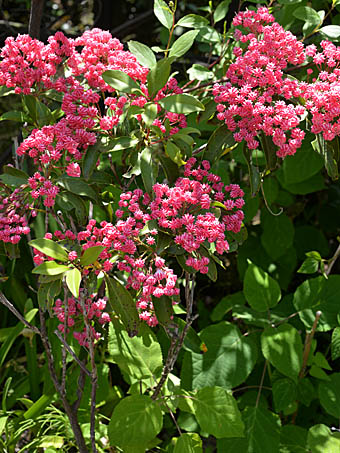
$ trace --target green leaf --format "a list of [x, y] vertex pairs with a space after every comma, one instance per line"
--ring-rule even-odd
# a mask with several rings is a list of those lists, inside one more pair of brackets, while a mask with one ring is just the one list
[[207, 146], [204, 152], [204, 158], [212, 162], [216, 161], [222, 155], [225, 146], [230, 147], [234, 145], [235, 143], [232, 132], [228, 129], [226, 125], [222, 125], [215, 130], [211, 135], [208, 141]]
[[323, 158], [325, 167], [329, 176], [334, 180], [338, 180], [338, 165], [337, 161], [339, 160], [339, 144], [338, 137], [331, 141], [326, 141], [321, 134], [318, 134], [316, 138], [312, 143], [313, 149]]
[[34, 123], [41, 127], [48, 124], [52, 122], [53, 120], [52, 114], [50, 110], [45, 104], [38, 100], [35, 96], [31, 95], [24, 95], [24, 102]]
[[152, 68], [156, 63], [156, 58], [153, 52], [149, 47], [144, 44], [140, 43], [140, 42], [132, 40], [128, 42], [128, 47], [131, 53], [135, 56], [137, 60], [141, 65], [146, 67], [148, 68]]
[[319, 394], [320, 402], [325, 411], [329, 414], [339, 419], [340, 417], [340, 373], [334, 373], [328, 376], [329, 382], [324, 381], [319, 383]]
[[257, 360], [257, 348], [251, 337], [244, 337], [236, 326], [227, 322], [223, 322], [206, 327], [200, 332], [199, 336], [201, 340], [206, 346], [207, 351], [203, 355], [192, 352], [185, 354], [181, 375], [185, 388], [192, 389], [200, 389], [209, 386], [220, 386], [227, 389], [233, 388], [239, 385], [245, 381], [251, 372]]
[[332, 434], [331, 430], [326, 425], [322, 424], [318, 424], [310, 428], [308, 432], [307, 442], [307, 446], [312, 453], [338, 453], [340, 450], [340, 438], [338, 433]]
[[68, 260], [68, 255], [67, 251], [64, 247], [57, 243], [49, 239], [43, 238], [38, 238], [40, 239], [31, 240], [29, 243], [30, 246], [33, 247], [48, 256], [58, 260], [64, 262]]
[[159, 323], [166, 326], [173, 322], [173, 316], [174, 312], [173, 308], [172, 299], [168, 296], [164, 295], [159, 298], [154, 298], [153, 303], [154, 308], [156, 317]]
[[87, 266], [93, 264], [98, 258], [101, 253], [104, 249], [106, 247], [102, 246], [93, 246], [91, 247], [90, 247], [85, 250], [80, 258], [80, 264], [83, 266]]
[[275, 306], [281, 298], [281, 293], [279, 284], [267, 273], [252, 263], [250, 263], [245, 274], [244, 281], [244, 294], [247, 301], [252, 308], [260, 312], [265, 311]]
[[160, 100], [159, 99], [159, 104], [166, 110], [175, 113], [182, 114], [186, 114], [190, 113], [204, 110], [204, 105], [194, 96], [187, 94], [176, 94], [167, 96]]
[[302, 363], [303, 347], [300, 334], [298, 332], [294, 327], [288, 324], [283, 324], [275, 328], [269, 327], [264, 330], [261, 336], [261, 345], [263, 354], [266, 359], [284, 375], [289, 377], [297, 383], [297, 378], [302, 367]]
[[220, 387], [205, 387], [197, 392], [196, 398], [194, 399], [195, 415], [202, 430], [212, 435], [217, 438], [240, 437], [244, 436], [244, 426], [236, 401], [228, 391]]
[[140, 326], [140, 331], [137, 337], [130, 338], [123, 326], [117, 319], [113, 319], [109, 327], [108, 348], [108, 352], [110, 357], [129, 378], [137, 381], [152, 378], [161, 371], [163, 363], [162, 353], [160, 345], [151, 329], [143, 322]]
[[58, 193], [56, 199], [58, 205], [62, 210], [69, 211], [75, 210], [75, 214], [78, 221], [82, 226], [86, 222], [87, 216], [87, 209], [86, 205], [81, 197], [74, 194], [70, 192], [63, 191]]
[[211, 315], [211, 318], [213, 322], [219, 321], [236, 305], [242, 305], [246, 302], [244, 297], [243, 292], [240, 291], [233, 294], [223, 297], [220, 301], [215, 307]]
[[280, 441], [282, 450], [281, 453], [306, 453], [309, 451], [306, 449], [307, 439], [307, 430], [299, 426], [293, 425], [285, 425], [281, 427], [281, 432]]
[[149, 442], [155, 438], [162, 428], [163, 422], [163, 418], [160, 406], [149, 397], [145, 395], [134, 395], [125, 398], [118, 403], [113, 412], [113, 414], [108, 426], [108, 435], [111, 446], [116, 446], [120, 447], [125, 451], [132, 451], [132, 449], [140, 449], [139, 452], [145, 450]]
[[262, 186], [265, 198], [268, 204], [271, 205], [277, 198], [279, 191], [279, 185], [276, 179], [272, 177], [265, 177], [263, 181], [263, 186]]
[[290, 218], [283, 214], [276, 216], [270, 214], [262, 210], [261, 223], [263, 230], [261, 237], [261, 242], [268, 255], [275, 260], [282, 256], [293, 243], [294, 237], [294, 227]]
[[292, 403], [296, 400], [297, 391], [297, 387], [295, 383], [291, 379], [287, 378], [283, 378], [275, 381], [272, 388], [273, 396], [276, 412], [279, 412], [284, 410]]
[[223, 0], [222, 2], [218, 4], [214, 12], [213, 16], [214, 22], [215, 24], [225, 18], [228, 11], [231, 0]]
[[336, 327], [333, 332], [332, 334], [331, 345], [331, 352], [332, 360], [335, 360], [340, 357], [340, 327]]
[[189, 79], [191, 80], [195, 80], [206, 81], [212, 79], [214, 76], [213, 72], [211, 71], [206, 67], [199, 64], [193, 64], [192, 67], [187, 70], [187, 72], [189, 75]]
[[100, 145], [98, 144], [93, 145], [95, 146], [89, 146], [86, 151], [82, 163], [82, 173], [85, 179], [88, 180], [91, 176], [93, 172], [96, 168], [99, 157], [101, 153], [100, 150]]
[[126, 288], [113, 278], [105, 276], [105, 280], [107, 288], [109, 299], [109, 304], [114, 312], [119, 316], [125, 327], [130, 337], [133, 337], [138, 334], [139, 327], [140, 325], [140, 321], [135, 302], [134, 300]]
[[161, 0], [154, 0], [154, 13], [157, 18], [161, 24], [169, 30], [172, 28], [173, 22], [173, 15], [170, 9], [165, 1]]
[[304, 261], [300, 267], [297, 271], [298, 273], [311, 274], [317, 272], [319, 267], [320, 261], [312, 257], [307, 257]]
[[180, 148], [171, 141], [167, 141], [166, 145], [165, 146], [166, 153], [169, 158], [179, 166], [184, 165], [185, 163], [182, 158], [182, 154]]
[[248, 449], [243, 452], [245, 453], [262, 453], [266, 452], [275, 453], [279, 453], [280, 431], [280, 420], [279, 416], [259, 406], [257, 407], [246, 407], [242, 415], [245, 425], [245, 432], [248, 443]]
[[318, 173], [323, 166], [324, 162], [322, 156], [313, 150], [309, 143], [306, 142], [293, 156], [288, 156], [284, 159], [282, 167], [283, 168], [285, 184], [289, 185], [299, 183], [305, 181], [313, 176]]
[[69, 270], [69, 266], [57, 264], [55, 261], [48, 261], [41, 264], [33, 269], [32, 273], [36, 274], [47, 275], [56, 275], [61, 274]]
[[328, 39], [332, 41], [339, 41], [340, 37], [340, 26], [338, 25], [328, 25], [319, 29], [319, 32], [323, 35]]
[[105, 82], [117, 91], [125, 93], [138, 94], [143, 94], [141, 91], [139, 86], [129, 75], [122, 71], [118, 70], [108, 70], [103, 72], [102, 76]]
[[28, 121], [29, 118], [28, 117], [24, 112], [20, 111], [8, 111], [6, 112], [0, 116], [0, 121], [8, 120], [10, 121], [23, 122]]
[[67, 286], [74, 297], [77, 298], [79, 297], [79, 291], [80, 283], [82, 278], [81, 273], [77, 268], [73, 268], [66, 272], [66, 282]]
[[5, 165], [4, 167], [3, 165], [3, 170], [4, 174], [0, 175], [0, 178], [4, 183], [8, 185], [12, 185], [17, 187], [21, 185], [26, 184], [29, 176], [23, 171], [9, 165]]
[[38, 291], [38, 302], [40, 307], [44, 310], [46, 310], [46, 307], [50, 309], [53, 305], [55, 297], [60, 293], [61, 285], [61, 278], [57, 279], [47, 283], [40, 283]]
[[136, 146], [139, 142], [139, 139], [137, 138], [132, 137], [128, 136], [121, 136], [110, 140], [107, 147], [104, 152], [110, 152], [110, 153], [118, 151]]
[[189, 14], [185, 16], [181, 18], [180, 18], [176, 25], [176, 26], [180, 26], [186, 28], [200, 28], [205, 26], [209, 24], [209, 21], [205, 18], [201, 16], [194, 14]]
[[166, 84], [170, 76], [171, 60], [167, 59], [163, 59], [158, 61], [156, 65], [150, 69], [147, 78], [147, 82], [148, 92], [150, 99], [154, 99], [157, 94]]
[[322, 21], [321, 22], [320, 17], [317, 11], [310, 7], [306, 6], [303, 6], [299, 7], [293, 11], [293, 16], [305, 22], [303, 28], [303, 32], [304, 36], [305, 36], [314, 31], [314, 29], [318, 27], [317, 26], [321, 25]]
[[150, 194], [152, 193], [152, 188], [155, 183], [155, 179], [154, 178], [152, 162], [153, 162], [152, 155], [152, 151], [153, 150], [148, 147], [147, 146], [142, 152], [140, 156], [140, 165], [141, 173], [145, 190]]
[[173, 44], [170, 50], [169, 56], [170, 58], [172, 57], [176, 58], [180, 57], [186, 53], [191, 47], [198, 33], [198, 31], [196, 30], [192, 30], [185, 33], [178, 38]]
[[92, 199], [92, 200], [96, 201], [96, 195], [94, 191], [90, 186], [90, 185], [83, 180], [79, 178], [75, 178], [69, 177], [64, 176], [58, 180], [58, 184], [64, 188], [65, 189], [77, 195], [84, 196], [85, 196]]
[[182, 433], [180, 437], [178, 439], [175, 446], [173, 453], [201, 453], [203, 452], [202, 447], [202, 441], [200, 437], [197, 433]]
[[157, 104], [153, 103], [146, 103], [144, 107], [144, 111], [142, 114], [142, 118], [144, 122], [147, 127], [150, 127], [156, 118], [158, 114], [158, 109]]
[[322, 313], [317, 325], [317, 331], [327, 331], [337, 326], [338, 326], [337, 316], [339, 312], [339, 310], [340, 275], [330, 275], [327, 280], [322, 276], [307, 280], [298, 287], [295, 292], [293, 302], [295, 307], [299, 312], [299, 317], [308, 329], [311, 329], [315, 319], [316, 313], [319, 309]]

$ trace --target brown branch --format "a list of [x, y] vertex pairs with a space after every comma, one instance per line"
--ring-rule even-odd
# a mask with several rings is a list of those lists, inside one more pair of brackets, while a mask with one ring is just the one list
[[314, 323], [310, 332], [306, 334], [304, 349], [303, 356], [303, 361], [301, 369], [299, 374], [299, 378], [303, 378], [304, 377], [310, 351], [312, 342], [317, 326], [317, 324], [322, 314], [321, 310], [316, 312]]
[[340, 255], [340, 244], [339, 244], [337, 249], [332, 258], [331, 257], [328, 261], [327, 267], [325, 273], [328, 276], [330, 273], [337, 259]]
[[41, 20], [42, 20], [44, 5], [44, 0], [31, 0], [30, 18], [29, 20], [28, 33], [32, 38], [36, 38], [39, 39], [40, 35]]
[[5, 296], [0, 290], [0, 302], [5, 306], [28, 328], [41, 337], [41, 333], [39, 329], [27, 321], [18, 311], [13, 305]]
[[54, 330], [56, 331], [54, 332], [65, 348], [80, 367], [87, 376], [91, 377], [91, 373], [86, 367], [82, 361], [78, 358], [70, 346], [64, 339], [60, 332], [58, 330]]

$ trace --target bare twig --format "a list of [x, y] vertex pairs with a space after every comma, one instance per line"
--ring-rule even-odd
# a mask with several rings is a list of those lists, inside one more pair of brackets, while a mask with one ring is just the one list
[[329, 261], [328, 259], [328, 264], [325, 272], [327, 276], [329, 275], [337, 259], [340, 255], [340, 244], [339, 244], [336, 251], [333, 256]]
[[321, 310], [316, 312], [314, 323], [310, 332], [306, 334], [304, 349], [303, 356], [303, 361], [301, 369], [299, 374], [299, 378], [303, 378], [305, 374], [306, 369], [309, 355], [313, 338], [317, 327], [317, 324], [322, 314]]
[[82, 361], [78, 358], [70, 346], [64, 339], [60, 332], [57, 330], [54, 331], [54, 332], [58, 338], [62, 343], [65, 349], [69, 352], [72, 357], [77, 363], [83, 371], [87, 376], [91, 377], [91, 373], [86, 367]]
[[268, 362], [266, 359], [262, 374], [261, 379], [257, 396], [256, 401], [255, 407], [257, 408], [260, 400], [261, 393], [263, 388], [263, 384], [266, 371], [268, 363]]
[[1, 291], [0, 294], [0, 302], [14, 314], [27, 328], [31, 330], [38, 335], [41, 336], [41, 333], [39, 329], [27, 321], [13, 305], [5, 296]]
[[77, 399], [74, 403], [72, 407], [75, 412], [78, 411], [81, 401], [83, 394], [85, 384], [86, 376], [86, 372], [84, 371], [85, 367], [85, 363], [83, 361], [83, 367], [80, 368], [80, 372], [78, 380], [77, 393]]

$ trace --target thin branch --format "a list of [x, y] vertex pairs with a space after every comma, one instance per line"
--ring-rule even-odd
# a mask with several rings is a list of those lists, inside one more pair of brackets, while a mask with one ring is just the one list
[[31, 5], [29, 22], [28, 33], [32, 38], [39, 38], [40, 34], [41, 20], [42, 20], [44, 5], [44, 0], [31, 0]]
[[257, 408], [260, 400], [261, 393], [263, 388], [263, 384], [266, 371], [268, 363], [267, 359], [265, 362], [265, 364], [263, 370], [259, 387], [259, 390], [257, 395], [255, 407]]
[[[85, 385], [86, 375], [85, 371], [84, 370], [82, 366], [80, 369], [79, 379], [78, 377], [77, 395], [77, 399], [73, 405], [72, 407], [75, 412], [78, 411], [82, 398]], [[82, 362], [84, 367], [85, 369], [85, 364], [86, 363]]]
[[87, 376], [91, 377], [91, 372], [86, 368], [84, 364], [76, 355], [70, 346], [64, 339], [60, 332], [57, 330], [54, 331], [54, 332], [58, 338], [62, 343], [65, 348], [69, 353], [72, 357], [77, 363]]
[[305, 374], [306, 369], [309, 355], [313, 338], [317, 327], [317, 324], [322, 314], [321, 310], [316, 312], [314, 323], [310, 332], [306, 334], [304, 349], [303, 356], [303, 363], [299, 374], [299, 378], [303, 378]]
[[340, 255], [340, 244], [339, 244], [337, 249], [332, 258], [331, 257], [329, 261], [328, 259], [328, 263], [327, 268], [325, 272], [327, 276], [329, 275], [337, 259]]
[[27, 328], [31, 330], [38, 335], [41, 336], [41, 333], [39, 329], [27, 321], [13, 305], [5, 296], [0, 290], [0, 302], [14, 314]]

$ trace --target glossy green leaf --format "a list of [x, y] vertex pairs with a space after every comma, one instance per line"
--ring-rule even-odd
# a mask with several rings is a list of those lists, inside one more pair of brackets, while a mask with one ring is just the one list
[[162, 351], [155, 335], [149, 327], [145, 323], [141, 324], [138, 336], [131, 338], [123, 326], [124, 325], [114, 318], [109, 328], [108, 347], [108, 352], [110, 357], [128, 377], [134, 381], [153, 378], [161, 372], [163, 363]]
[[245, 381], [255, 365], [257, 358], [257, 348], [251, 337], [244, 337], [236, 326], [227, 322], [223, 322], [207, 327], [200, 332], [199, 336], [201, 340], [205, 345], [207, 350], [204, 354], [186, 353], [182, 369], [181, 377], [184, 383], [185, 388], [192, 389], [200, 389], [209, 386], [219, 386], [228, 389], [234, 388]]
[[290, 218], [285, 214], [275, 216], [265, 211], [262, 211], [261, 219], [261, 223], [263, 230], [261, 237], [261, 242], [268, 255], [275, 260], [282, 256], [292, 244], [294, 239], [294, 227]]
[[283, 378], [275, 381], [272, 386], [273, 398], [275, 406], [276, 412], [279, 412], [284, 410], [291, 404], [296, 400], [297, 391], [297, 387], [295, 383], [291, 379], [287, 378]]
[[153, 168], [152, 161], [153, 163], [152, 153], [152, 149], [147, 147], [142, 152], [140, 156], [140, 165], [141, 173], [145, 190], [150, 194], [152, 193], [152, 188], [155, 183], [155, 180], [153, 172]]
[[163, 59], [158, 61], [156, 65], [151, 68], [148, 74], [147, 78], [147, 82], [148, 92], [150, 99], [154, 99], [157, 94], [166, 84], [170, 76], [171, 60], [167, 59]]
[[185, 33], [178, 38], [173, 44], [170, 50], [169, 57], [173, 57], [177, 58], [183, 56], [191, 47], [198, 33], [198, 31], [196, 30], [192, 30]]
[[73, 268], [66, 272], [66, 283], [68, 288], [74, 297], [77, 298], [79, 297], [79, 289], [81, 281], [82, 278], [81, 273], [77, 268]]
[[339, 433], [332, 433], [329, 427], [323, 424], [318, 424], [310, 428], [308, 432], [307, 442], [307, 446], [312, 453], [338, 453], [340, 450], [340, 438]]
[[281, 431], [280, 439], [281, 449], [282, 449], [280, 453], [309, 453], [306, 447], [307, 441], [307, 430], [299, 426], [289, 424], [282, 426]]
[[24, 122], [28, 120], [28, 117], [24, 112], [20, 111], [7, 111], [0, 116], [0, 121], [9, 120], [9, 121]]
[[178, 146], [171, 141], [168, 141], [165, 147], [167, 156], [175, 163], [179, 166], [183, 165], [186, 163], [185, 162], [182, 155], [181, 150]]
[[92, 188], [91, 189], [90, 185], [83, 180], [79, 178], [67, 177], [66, 176], [59, 179], [58, 184], [64, 188], [65, 189], [77, 195], [81, 196], [85, 196], [92, 199], [92, 200], [96, 201], [96, 194]]
[[319, 383], [319, 394], [320, 402], [325, 411], [329, 414], [338, 419], [340, 418], [340, 373], [334, 373], [329, 376], [329, 382], [324, 381]]
[[281, 425], [279, 416], [259, 406], [257, 407], [246, 407], [242, 415], [245, 425], [245, 432], [248, 443], [247, 450], [244, 450], [244, 453], [262, 453], [266, 452], [275, 453], [279, 453], [280, 433], [280, 425]]
[[240, 437], [244, 436], [244, 426], [236, 401], [228, 391], [220, 387], [206, 387], [198, 391], [194, 399], [195, 415], [202, 430], [212, 435], [217, 438]]
[[155, 402], [149, 397], [145, 395], [133, 395], [125, 398], [118, 403], [113, 412], [113, 414], [108, 426], [108, 433], [110, 445], [120, 447], [125, 451], [132, 451], [132, 449], [146, 449], [149, 442], [155, 438], [162, 428], [163, 422], [163, 416], [159, 404]]
[[298, 273], [311, 274], [317, 272], [319, 267], [320, 261], [312, 257], [307, 257], [304, 261], [300, 267], [297, 271]]
[[123, 150], [123, 149], [127, 149], [133, 147], [135, 147], [139, 142], [138, 138], [127, 136], [121, 136], [110, 140], [107, 147], [104, 152], [110, 152], [110, 153]]
[[136, 58], [138, 62], [142, 65], [146, 67], [151, 68], [156, 64], [156, 58], [153, 52], [149, 47], [144, 44], [137, 41], [132, 40], [128, 42], [128, 47], [130, 51]]
[[190, 113], [204, 110], [204, 105], [194, 96], [187, 94], [176, 94], [170, 95], [165, 97], [158, 102], [166, 110], [175, 113], [182, 114], [186, 114]]
[[147, 127], [150, 127], [156, 118], [158, 114], [158, 109], [157, 104], [153, 103], [147, 103], [144, 107], [144, 111], [142, 114], [142, 118], [144, 122]]
[[332, 41], [338, 41], [340, 38], [340, 26], [338, 25], [327, 25], [325, 26], [320, 28], [319, 31], [323, 35], [328, 39]]
[[82, 162], [82, 173], [85, 179], [88, 180], [91, 176], [96, 168], [98, 160], [100, 156], [101, 151], [100, 150], [100, 145], [96, 145], [88, 147], [85, 153], [85, 155]]
[[213, 72], [211, 71], [205, 66], [198, 64], [194, 64], [186, 71], [189, 75], [189, 79], [192, 80], [206, 81], [212, 79], [214, 76]]
[[127, 330], [129, 336], [133, 337], [138, 334], [139, 327], [140, 325], [140, 321], [135, 302], [128, 290], [115, 279], [106, 276], [105, 280], [109, 298], [108, 310], [109, 309], [113, 310], [120, 318], [124, 325]]
[[332, 335], [331, 344], [331, 352], [332, 360], [335, 360], [339, 358], [340, 356], [340, 327], [336, 327], [333, 331]]
[[38, 293], [38, 302], [40, 307], [44, 310], [46, 310], [46, 308], [50, 309], [53, 305], [54, 300], [56, 296], [60, 293], [61, 285], [61, 275], [59, 278], [50, 282], [45, 283], [41, 283], [39, 284]]
[[281, 298], [281, 292], [279, 284], [268, 274], [260, 268], [254, 264], [250, 263], [245, 274], [244, 281], [244, 294], [247, 301], [253, 309], [262, 312], [274, 307], [278, 303]]
[[303, 21], [304, 21], [303, 32], [304, 36], [305, 36], [314, 31], [314, 29], [318, 27], [322, 22], [319, 15], [317, 11], [312, 8], [308, 6], [302, 6], [300, 7], [299, 7], [293, 11], [293, 16]]
[[182, 433], [182, 434], [177, 440], [173, 453], [201, 453], [203, 452], [202, 447], [202, 441], [200, 437], [197, 433]]
[[49, 239], [43, 238], [38, 238], [40, 239], [31, 240], [29, 243], [30, 246], [38, 250], [48, 256], [58, 260], [64, 262], [68, 260], [68, 253], [66, 249], [62, 246], [56, 242]]
[[215, 10], [213, 15], [214, 23], [216, 23], [222, 20], [226, 17], [229, 7], [231, 0], [223, 0], [222, 2], [218, 4]]
[[179, 26], [186, 28], [200, 28], [205, 26], [209, 24], [209, 21], [205, 18], [201, 16], [194, 14], [189, 14], [180, 18], [176, 25]]
[[303, 347], [301, 337], [298, 331], [292, 326], [288, 324], [282, 324], [275, 328], [269, 327], [264, 330], [261, 336], [261, 342], [262, 352], [265, 358], [282, 374], [291, 378], [296, 382], [300, 371], [302, 367], [302, 363]]
[[83, 253], [80, 258], [80, 264], [83, 266], [87, 266], [93, 264], [98, 258], [100, 254], [104, 249], [106, 247], [102, 246], [93, 246], [88, 248], [83, 252]]
[[108, 70], [103, 72], [102, 76], [105, 82], [117, 91], [125, 93], [138, 94], [142, 94], [139, 86], [129, 75], [122, 71], [118, 70]]
[[213, 162], [217, 160], [221, 155], [225, 147], [232, 147], [235, 143], [232, 132], [228, 129], [226, 125], [222, 125], [217, 128], [212, 134], [209, 139], [207, 146], [204, 152], [204, 158], [208, 160]]
[[32, 269], [32, 273], [36, 274], [47, 275], [56, 275], [61, 274], [69, 270], [69, 267], [65, 265], [61, 265], [56, 263], [55, 261], [47, 261]]
[[170, 30], [173, 24], [173, 15], [169, 7], [165, 1], [163, 0], [154, 0], [154, 13], [157, 18], [161, 24], [165, 27]]

